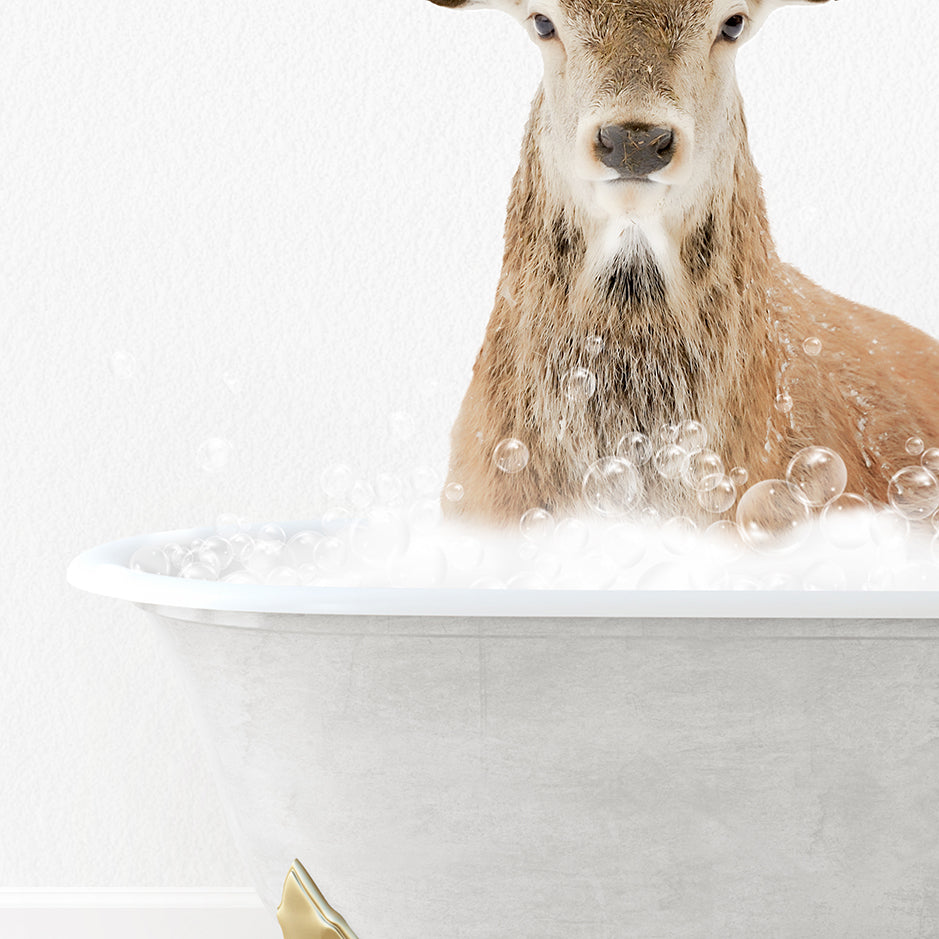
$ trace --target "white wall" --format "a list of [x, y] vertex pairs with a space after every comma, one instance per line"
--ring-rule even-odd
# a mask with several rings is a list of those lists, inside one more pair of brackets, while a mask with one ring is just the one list
[[[487, 318], [501, 258], [502, 214], [540, 59], [516, 26], [497, 13], [457, 14], [418, 0], [273, 0], [263, 3], [240, 0], [14, 0], [3, 7], [0, 53], [0, 396], [0, 496], [0, 885], [10, 888], [243, 887], [249, 882], [226, 830], [175, 676], [167, 670], [142, 615], [131, 607], [78, 593], [64, 585], [65, 565], [80, 549], [127, 534], [202, 524], [229, 510], [260, 520], [309, 516], [320, 470], [343, 459], [364, 473], [446, 462], [447, 435]], [[828, 287], [937, 331], [934, 293], [938, 222], [936, 176], [939, 4], [912, 0], [888, 11], [881, 0], [850, 0], [816, 9], [783, 9], [739, 58], [752, 136], [781, 253]], [[200, 443], [213, 435], [232, 440], [228, 472], [208, 477], [195, 459]], [[419, 431], [405, 444], [389, 432], [389, 414], [400, 409], [415, 416]], [[133, 356], [133, 367], [111, 370], [114, 355]]]

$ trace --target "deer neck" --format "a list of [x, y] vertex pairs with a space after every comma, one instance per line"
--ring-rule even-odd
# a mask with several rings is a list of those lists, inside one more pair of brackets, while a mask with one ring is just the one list
[[[734, 407], [771, 407], [775, 386], [775, 365], [766, 354], [771, 326], [766, 297], [777, 262], [769, 233], [759, 178], [750, 156], [741, 109], [734, 148], [721, 156], [719, 170], [687, 205], [650, 220], [600, 219], [579, 207], [538, 142], [545, 137], [541, 123], [540, 98], [536, 98], [508, 208], [505, 255], [499, 293], [481, 358], [492, 374], [511, 375], [525, 390], [517, 402], [516, 423], [553, 422], [559, 446], [567, 445], [587, 459], [612, 453], [620, 434], [635, 429], [651, 436], [663, 425], [694, 418], [707, 425], [713, 446], [727, 450], [734, 428]], [[591, 372], [597, 390], [573, 406], [564, 381], [575, 368]]]

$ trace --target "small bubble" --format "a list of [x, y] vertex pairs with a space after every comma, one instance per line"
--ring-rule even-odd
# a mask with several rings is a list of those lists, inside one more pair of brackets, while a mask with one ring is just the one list
[[324, 492], [330, 499], [337, 500], [345, 496], [352, 484], [354, 479], [352, 471], [346, 464], [337, 464], [324, 470], [321, 476], [321, 485]]
[[406, 487], [404, 481], [392, 474], [383, 473], [377, 476], [375, 482], [375, 489], [378, 500], [386, 506], [398, 506], [404, 503], [406, 495]]
[[218, 572], [224, 571], [231, 563], [235, 556], [234, 549], [227, 539], [217, 536], [206, 538], [195, 552], [196, 559], [200, 562], [215, 565]]
[[591, 358], [595, 358], [601, 354], [604, 349], [604, 340], [598, 336], [594, 335], [589, 337], [585, 340], [584, 347], [586, 355]]
[[316, 546], [314, 550], [314, 562], [318, 570], [325, 573], [334, 573], [340, 570], [346, 558], [346, 546], [338, 537], [330, 536], [322, 539]]
[[685, 478], [689, 485], [697, 492], [704, 492], [716, 488], [725, 476], [723, 462], [719, 455], [711, 451], [702, 450], [693, 454], [688, 460], [685, 467]]
[[365, 511], [372, 506], [375, 501], [376, 495], [374, 489], [370, 483], [366, 480], [358, 479], [352, 485], [346, 495], [347, 501], [351, 509], [355, 512], [360, 513]]
[[736, 514], [737, 526], [744, 541], [752, 548], [760, 553], [775, 554], [786, 553], [798, 547], [808, 535], [809, 508], [794, 487], [785, 480], [771, 479], [756, 484], [747, 490], [738, 503]]
[[430, 531], [438, 525], [441, 515], [439, 496], [418, 499], [408, 509], [408, 520], [411, 526], [417, 531]]
[[256, 585], [261, 583], [260, 578], [255, 574], [249, 570], [239, 569], [225, 575], [221, 580], [226, 583]]
[[286, 550], [286, 555], [292, 566], [299, 569], [305, 565], [313, 564], [315, 560], [315, 549], [324, 536], [319, 532], [304, 530], [293, 535], [287, 543]]
[[169, 558], [163, 549], [156, 547], [142, 547], [135, 552], [130, 559], [129, 566], [132, 570], [155, 574], [166, 575], [171, 574], [172, 566]]
[[916, 436], [912, 436], [907, 439], [905, 446], [906, 451], [909, 455], [918, 456], [922, 454], [924, 450], [924, 443], [922, 439]]
[[616, 455], [630, 462], [637, 467], [644, 465], [652, 458], [653, 452], [652, 443], [647, 436], [638, 431], [632, 431], [622, 437], [616, 447]]
[[444, 490], [444, 494], [446, 499], [451, 502], [461, 502], [464, 496], [464, 487], [460, 484], [456, 482], [452, 482], [447, 484]]
[[179, 576], [188, 579], [194, 579], [214, 581], [218, 579], [218, 571], [213, 567], [206, 564], [195, 562], [190, 562], [181, 569]]
[[749, 476], [748, 470], [740, 465], [731, 469], [728, 475], [730, 479], [737, 488], [743, 487], [747, 483]]
[[284, 544], [287, 540], [285, 530], [280, 526], [272, 522], [261, 527], [258, 531], [256, 537], [257, 541], [262, 541], [274, 544]]
[[203, 442], [198, 449], [197, 458], [201, 469], [208, 474], [218, 474], [224, 471], [228, 466], [233, 445], [228, 440], [218, 437], [212, 437]]
[[842, 494], [845, 490], [847, 482], [847, 469], [841, 456], [829, 448], [812, 446], [798, 451], [789, 462], [786, 473], [786, 479], [795, 489], [798, 495], [809, 507], [821, 507]]
[[689, 420], [682, 422], [679, 426], [678, 435], [675, 442], [688, 453], [692, 454], [702, 451], [708, 440], [708, 431], [699, 421]]
[[659, 475], [666, 479], [677, 479], [684, 475], [688, 460], [688, 455], [685, 450], [676, 444], [668, 444], [657, 451], [654, 457], [654, 464]]
[[497, 445], [493, 453], [493, 460], [498, 469], [507, 474], [512, 475], [521, 472], [528, 464], [530, 456], [527, 446], [521, 441], [515, 438], [505, 438]]
[[918, 521], [928, 518], [939, 506], [939, 479], [923, 466], [909, 466], [902, 469], [892, 477], [888, 487], [888, 501], [895, 511], [910, 521]]
[[775, 403], [776, 410], [781, 413], [789, 413], [792, 409], [793, 405], [793, 401], [790, 395], [786, 393], [781, 393], [776, 396]]
[[523, 538], [532, 543], [541, 543], [547, 540], [553, 533], [555, 526], [555, 520], [551, 513], [540, 507], [534, 507], [526, 511], [521, 517], [519, 526]]
[[803, 345], [803, 349], [806, 355], [814, 357], [820, 354], [822, 347], [821, 340], [815, 337], [809, 337], [804, 340]]
[[237, 370], [229, 368], [225, 370], [221, 373], [222, 380], [230, 393], [234, 396], [239, 395], [242, 389], [243, 382], [241, 377]]
[[712, 488], [705, 490], [698, 491], [697, 498], [700, 505], [709, 513], [718, 514], [728, 511], [735, 503], [737, 496], [737, 488], [729, 476], [722, 476]]
[[565, 396], [570, 400], [576, 403], [583, 403], [595, 393], [597, 384], [595, 375], [587, 369], [579, 367], [571, 370], [563, 378], [562, 385]]
[[133, 377], [137, 370], [137, 365], [135, 357], [125, 349], [117, 349], [109, 356], [109, 367], [113, 375], [117, 378], [123, 380], [129, 379]]
[[680, 428], [678, 424], [665, 423], [657, 428], [656, 432], [656, 436], [659, 441], [666, 444], [670, 444], [677, 443]]
[[552, 544], [565, 554], [580, 552], [585, 548], [589, 540], [589, 530], [586, 524], [578, 518], [572, 517], [563, 518], [556, 526], [552, 538]]
[[921, 458], [921, 465], [927, 469], [935, 475], [939, 475], [939, 448], [929, 448], [922, 453]]
[[638, 471], [632, 463], [617, 457], [605, 457], [593, 463], [586, 472], [582, 485], [583, 496], [588, 506], [601, 516], [614, 517], [625, 515], [634, 508], [643, 495], [643, 483]]

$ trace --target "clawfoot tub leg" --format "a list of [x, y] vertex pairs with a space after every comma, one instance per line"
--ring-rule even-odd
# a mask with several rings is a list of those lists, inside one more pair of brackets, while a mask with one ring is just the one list
[[340, 914], [333, 910], [299, 860], [295, 860], [286, 878], [281, 902], [277, 910], [277, 916], [285, 939], [358, 939]]

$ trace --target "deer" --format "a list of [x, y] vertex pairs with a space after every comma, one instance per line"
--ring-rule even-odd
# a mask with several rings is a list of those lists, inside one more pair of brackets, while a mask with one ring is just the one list
[[[452, 433], [448, 485], [456, 484], [463, 498], [441, 500], [446, 517], [505, 526], [534, 507], [562, 515], [583, 512], [585, 478], [599, 462], [610, 459], [633, 475], [628, 508], [715, 520], [733, 508], [708, 509], [680, 473], [662, 472], [651, 452], [682, 457], [681, 427], [706, 434], [708, 451], [724, 469], [742, 468], [749, 483], [784, 478], [791, 457], [807, 446], [829, 447], [845, 461], [848, 491], [882, 505], [892, 476], [912, 461], [906, 442], [914, 436], [939, 445], [939, 342], [899, 319], [828, 292], [779, 258], [770, 232], [761, 181], [750, 152], [743, 104], [735, 74], [735, 53], [780, 5], [816, 5], [828, 0], [430, 0], [442, 8], [500, 8], [519, 22], [542, 53], [545, 71], [531, 108], [506, 214], [503, 262], [495, 302]], [[647, 446], [643, 456], [622, 452], [631, 440]]]

